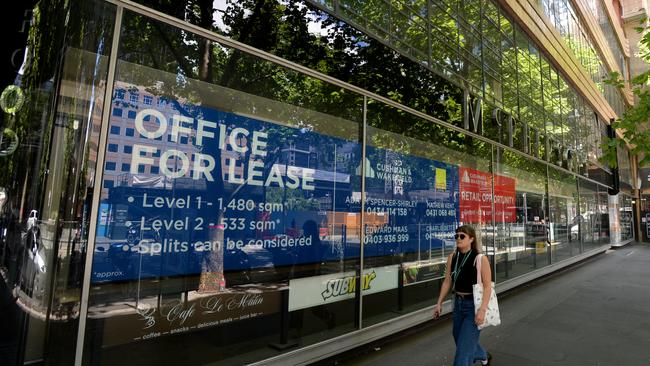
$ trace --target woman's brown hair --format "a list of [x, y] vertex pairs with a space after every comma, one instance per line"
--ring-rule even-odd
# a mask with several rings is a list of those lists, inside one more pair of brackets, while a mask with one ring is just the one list
[[474, 239], [471, 244], [471, 248], [477, 253], [480, 253], [481, 249], [481, 248], [478, 237], [476, 236], [475, 229], [472, 227], [468, 225], [463, 225], [458, 227], [455, 231], [457, 233], [463, 233]]

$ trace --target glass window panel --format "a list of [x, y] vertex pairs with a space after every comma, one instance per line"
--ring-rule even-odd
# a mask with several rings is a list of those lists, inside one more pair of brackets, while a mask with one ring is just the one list
[[434, 21], [437, 16], [438, 16], [440, 11], [446, 13], [447, 15], [455, 18], [458, 12], [459, 0], [429, 0], [432, 6], [432, 10], [431, 14], [433, 19], [430, 20]]
[[507, 111], [513, 115], [517, 116], [519, 115], [519, 111], [517, 97], [516, 88], [510, 84], [504, 84], [503, 99], [503, 103], [504, 107]]
[[511, 42], [515, 41], [514, 40], [514, 28], [511, 21], [505, 14], [501, 14], [500, 19], [500, 29], [505, 38]]
[[597, 214], [600, 228], [599, 231], [599, 242], [601, 245], [610, 243], [610, 239], [609, 210], [609, 201], [608, 188], [598, 185], [598, 210]]
[[498, 29], [498, 27], [491, 23], [486, 20], [483, 25], [482, 35], [484, 42], [486, 42], [488, 47], [498, 50], [499, 49], [499, 45], [501, 41], [501, 34]]
[[[130, 164], [131, 172], [105, 172], [104, 181], [120, 179], [118, 184], [104, 190], [99, 203], [107, 218], [100, 221], [93, 264], [85, 349], [97, 364], [152, 365], [187, 361], [183, 355], [201, 345], [191, 361], [194, 365], [212, 362], [250, 363], [279, 354], [271, 345], [300, 341], [303, 346], [355, 330], [355, 291], [338, 291], [322, 284], [352, 279], [359, 262], [360, 225], [359, 180], [355, 172], [361, 164], [359, 133], [363, 114], [363, 98], [334, 86], [180, 30], [125, 11], [121, 33], [120, 58], [117, 62], [115, 88], [134, 90], [154, 98], [166, 97], [167, 107], [139, 106], [136, 121], [128, 121], [139, 132], [127, 139], [134, 153], [122, 156], [121, 162]], [[200, 48], [209, 43], [212, 57], [205, 61]], [[180, 121], [178, 133], [171, 133], [171, 120]], [[162, 151], [158, 159], [149, 157]], [[212, 339], [209, 345], [200, 340]]]
[[483, 73], [480, 61], [472, 57], [461, 56], [462, 65], [461, 69], [461, 73], [474, 89], [478, 91], [482, 94], [483, 77], [482, 76]]
[[362, 13], [367, 22], [367, 26], [372, 35], [381, 40], [386, 40], [388, 39], [390, 19], [389, 21], [390, 8], [387, 2], [383, 0], [370, 0], [366, 2], [365, 1]]
[[531, 119], [529, 123], [531, 127], [537, 129], [541, 134], [544, 130], [544, 111], [542, 107], [537, 104], [535, 102], [535, 104], [532, 109], [532, 114]]
[[[366, 18], [364, 12], [364, 7], [362, 1], [354, 0], [343, 0], [339, 2], [339, 8], [342, 15], [358, 24], [358, 25], [365, 26], [366, 24]], [[386, 21], [386, 25], [388, 25], [388, 21]], [[384, 29], [388, 29], [386, 26]], [[388, 17], [388, 14], [385, 15]]]
[[618, 164], [618, 168], [621, 182], [623, 187], [627, 189], [631, 189], [635, 184], [632, 179], [633, 179], [632, 172], [632, 164], [630, 160], [630, 154], [628, 148], [617, 148]]
[[461, 1], [459, 7], [458, 13], [461, 26], [469, 31], [471, 31], [479, 33], [481, 28], [481, 2], [478, 0], [470, 0], [468, 1]]
[[580, 210], [578, 219], [579, 233], [584, 252], [599, 246], [601, 225], [600, 218], [599, 207], [598, 186], [591, 182], [585, 180], [579, 179], [579, 202]]
[[[399, 315], [404, 311], [413, 311], [433, 304], [443, 276], [447, 256], [454, 250], [453, 232], [460, 223], [473, 224], [482, 235], [484, 248], [491, 253], [491, 205], [473, 205], [469, 194], [491, 193], [490, 145], [460, 133], [417, 118], [401, 110], [370, 100], [368, 104], [367, 121], [366, 201], [364, 217], [365, 227], [364, 266], [379, 274], [388, 271], [399, 271], [400, 288], [364, 296], [363, 305], [364, 327]], [[508, 197], [510, 185], [506, 183], [503, 194]], [[464, 175], [468, 183], [471, 178], [479, 182], [475, 184], [463, 183]], [[459, 196], [454, 192], [466, 192]]]
[[521, 97], [529, 97], [531, 94], [532, 83], [531, 76], [531, 67], [533, 67], [531, 60], [523, 53], [527, 51], [518, 48], [517, 59], [517, 68], [518, 92]]
[[553, 263], [570, 258], [580, 253], [579, 219], [578, 218], [578, 202], [577, 179], [572, 175], [549, 167], [549, 237], [551, 254]]
[[394, 28], [393, 33], [394, 36], [402, 41], [395, 42], [397, 46], [407, 54], [411, 54], [421, 61], [429, 61], [426, 57], [428, 53], [428, 43], [426, 23], [421, 17], [413, 15], [409, 18], [402, 12], [398, 12], [395, 9], [392, 19], [392, 24]]
[[496, 250], [496, 281], [510, 279], [548, 265], [550, 261], [550, 252], [547, 246], [548, 215], [546, 189], [546, 165], [531, 161], [521, 154], [512, 152], [507, 150], [497, 149], [495, 165], [497, 174], [514, 181], [516, 196], [513, 202], [508, 202], [508, 209], [515, 213], [513, 217], [500, 221], [495, 215], [496, 236], [495, 240]]
[[634, 198], [626, 194], [621, 194], [620, 199], [619, 216], [621, 235], [621, 241], [623, 242], [634, 239], [634, 216], [633, 212], [634, 206], [633, 202]]
[[483, 3], [483, 11], [486, 18], [494, 24], [497, 25], [501, 24], [500, 23], [500, 17], [499, 10], [495, 4], [490, 1], [487, 1]]

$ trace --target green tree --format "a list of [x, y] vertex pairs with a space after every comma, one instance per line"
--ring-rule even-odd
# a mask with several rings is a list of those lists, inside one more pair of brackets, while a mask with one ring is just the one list
[[[650, 69], [629, 80], [635, 99], [635, 105], [630, 108], [618, 119], [612, 123], [612, 127], [619, 132], [622, 138], [604, 138], [602, 143], [603, 155], [600, 160], [611, 167], [617, 167], [617, 149], [624, 149], [627, 141], [631, 147], [630, 151], [632, 155], [638, 157], [638, 166], [647, 166], [650, 162], [650, 130], [647, 123], [650, 119], [650, 90], [647, 86], [650, 81]], [[635, 29], [643, 35], [639, 42], [639, 56], [645, 63], [650, 63], [650, 28], [646, 25]], [[604, 82], [622, 89], [626, 85], [617, 72], [612, 72]], [[647, 22], [643, 19], [642, 24]]]

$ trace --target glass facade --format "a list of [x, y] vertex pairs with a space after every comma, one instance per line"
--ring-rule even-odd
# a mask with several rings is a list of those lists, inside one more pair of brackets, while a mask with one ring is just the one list
[[549, 230], [551, 258], [552, 262], [569, 258], [582, 251], [579, 233], [580, 231], [578, 215], [578, 202], [579, 202], [577, 181], [576, 177], [554, 169], [549, 169], [548, 192], [549, 190]]
[[[313, 2], [318, 6], [349, 22], [368, 35], [436, 73], [445, 76], [461, 88], [481, 98], [485, 112], [504, 111], [517, 119], [514, 127], [527, 131], [526, 142], [535, 146], [520, 146], [521, 150], [537, 156], [546, 156], [547, 160], [587, 176], [594, 175], [593, 171], [603, 169], [597, 160], [600, 138], [598, 131], [605, 123], [597, 118], [592, 109], [540, 51], [538, 47], [504, 11], [490, 1], [474, 1], [468, 2], [446, 1], [420, 2], [378, 1], [374, 3], [342, 2]], [[378, 4], [384, 10], [382, 20], [388, 24], [401, 24], [390, 31], [378, 32], [375, 22]], [[405, 34], [421, 34], [419, 45], [430, 44], [430, 51], [421, 47], [417, 53], [418, 43], [399, 39]], [[579, 134], [597, 136], [581, 144], [574, 139]], [[505, 142], [486, 128], [486, 134], [496, 141]], [[539, 149], [538, 134], [547, 145]], [[593, 80], [601, 86], [603, 73]], [[400, 95], [399, 102], [406, 100]], [[386, 97], [395, 98], [390, 93]]]
[[[338, 289], [327, 302], [308, 302], [288, 291], [290, 287], [309, 289], [310, 282], [322, 278], [336, 278], [359, 267], [360, 211], [354, 192], [361, 192], [360, 181], [355, 175], [361, 156], [359, 136], [364, 107], [364, 97], [253, 56], [127, 11], [124, 16], [112, 104], [136, 112], [135, 118], [111, 114], [110, 126], [135, 127], [135, 136], [110, 135], [109, 141], [118, 145], [118, 153], [107, 153], [106, 160], [131, 166], [128, 172], [105, 171], [103, 181], [116, 181], [114, 187], [102, 190], [100, 208], [107, 213], [98, 225], [91, 280], [86, 347], [100, 347], [101, 352], [87, 353], [103, 364], [114, 364], [126, 352], [133, 355], [132, 364], [155, 364], [183, 350], [190, 343], [206, 338], [221, 339], [224, 334], [231, 334], [227, 342], [220, 341], [195, 358], [197, 364], [231, 358], [234, 363], [248, 363], [265, 356], [262, 350], [286, 337], [299, 338], [303, 346], [355, 329], [355, 293]], [[187, 67], [188, 74], [178, 74], [183, 62], [199, 65], [201, 53], [189, 49], [179, 61], [165, 38], [190, 40], [208, 46], [213, 57], [205, 74]], [[149, 322], [126, 333], [122, 328], [126, 321], [138, 323], [156, 309]], [[139, 53], [144, 41], [158, 48], [144, 60]], [[167, 317], [177, 311], [201, 316], [171, 321]], [[143, 27], [158, 30], [145, 40], [136, 36]], [[183, 343], [164, 335], [178, 332], [185, 333]], [[132, 146], [132, 154], [122, 153], [120, 146]], [[283, 327], [275, 325], [287, 320], [287, 334], [282, 334]], [[157, 351], [163, 341], [169, 353]], [[251, 350], [251, 354], [242, 353], [242, 347]], [[283, 319], [289, 309], [291, 318]]]
[[[465, 106], [467, 97], [482, 108], [484, 134], [492, 140], [512, 146], [518, 142], [507, 139], [508, 123], [502, 120], [512, 118], [512, 128], [519, 136], [525, 130], [528, 136], [522, 137], [519, 149], [598, 181], [608, 170], [598, 163], [601, 130], [607, 123], [597, 117], [593, 109], [539, 50], [526, 34], [500, 7], [489, 1], [460, 2], [456, 1], [408, 2], [380, 0], [376, 2], [308, 1], [306, 7], [299, 2], [284, 4], [268, 1], [257, 7], [247, 4], [226, 4], [216, 7], [217, 21], [210, 25], [210, 30], [367, 90], [429, 115], [460, 126], [468, 125], [468, 118], [450, 117], [433, 98], [443, 89], [456, 105]], [[257, 18], [245, 14], [264, 11], [275, 14], [274, 19], [284, 18], [292, 24], [271, 33], [260, 33], [264, 28], [274, 26], [266, 23], [244, 31], [236, 22], [255, 22]], [[200, 17], [188, 15], [185, 10], [157, 3], [148, 5], [160, 11], [201, 26]], [[379, 77], [384, 73], [392, 75], [393, 79], [389, 81]], [[236, 12], [240, 18], [223, 17], [230, 12]], [[575, 141], [575, 136], [590, 137]], [[305, 48], [287, 48], [288, 44]], [[339, 18], [346, 22], [332, 21]]]
[[[35, 84], [34, 76], [26, 71], [20, 85], [31, 94], [27, 110], [5, 115], [23, 141], [16, 150], [26, 163], [2, 156], [5, 176], [2, 187], [2, 285], [18, 294], [15, 321], [11, 331], [23, 335], [7, 365], [40, 361], [54, 365], [249, 364], [361, 332], [433, 306], [442, 282], [446, 258], [455, 246], [454, 229], [464, 223], [476, 227], [498, 285], [514, 283], [527, 274], [540, 275], [607, 248], [610, 240], [608, 197], [612, 174], [598, 162], [605, 123], [530, 39], [495, 3], [446, 1], [267, 1], [188, 5], [180, 2], [155, 2], [153, 7], [169, 17], [129, 4], [114, 5], [102, 1], [72, 2], [67, 11], [80, 15], [61, 41], [61, 64]], [[621, 235], [628, 235], [627, 225], [630, 197], [622, 194]]]
[[604, 63], [601, 54], [597, 49], [592, 37], [583, 23], [572, 2], [568, 0], [541, 0], [542, 9], [551, 22], [560, 33], [568, 47], [572, 51], [608, 102], [618, 116], [623, 116], [626, 106], [620, 90], [611, 85], [604, 83], [605, 79], [609, 78], [609, 72], [616, 71], [627, 81], [627, 63], [611, 24], [601, 0], [594, 0], [588, 1], [590, 9], [601, 27], [608, 45], [617, 63], [618, 68], [611, 70]]
[[628, 61], [624, 53], [616, 31], [615, 32], [613, 24], [608, 14], [607, 8], [602, 0], [589, 0], [587, 3], [594, 16], [595, 16], [607, 42], [608, 46], [612, 53], [622, 74], [621, 77], [625, 80], [629, 79], [627, 63]]
[[632, 164], [630, 156], [629, 148], [617, 149], [617, 158], [619, 175], [620, 183], [622, 189], [629, 193], [631, 193], [635, 184], [633, 181]]
[[[515, 277], [550, 264], [550, 258], [547, 246], [549, 237], [548, 226], [548, 203], [546, 191], [547, 179], [546, 165], [530, 161], [522, 160], [522, 157], [509, 151], [497, 149], [495, 159], [495, 168], [502, 181], [512, 181], [515, 189], [514, 204], [509, 208], [513, 217], [503, 216], [495, 220], [496, 236], [495, 234], [496, 266], [495, 278], [497, 281]], [[503, 264], [500, 268], [499, 262]]]
[[619, 211], [620, 233], [620, 242], [624, 243], [634, 239], [635, 234], [634, 233], [635, 228], [634, 217], [634, 197], [630, 195], [626, 194], [621, 194], [618, 210]]

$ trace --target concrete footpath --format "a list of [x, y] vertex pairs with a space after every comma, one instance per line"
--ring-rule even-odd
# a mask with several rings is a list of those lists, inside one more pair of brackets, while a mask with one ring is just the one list
[[[571, 268], [511, 291], [499, 298], [502, 321], [502, 326], [485, 328], [481, 335], [481, 344], [493, 354], [492, 366], [557, 365], [613, 365], [617, 366], [650, 365], [650, 244], [633, 243], [597, 256]], [[335, 358], [322, 361], [317, 365], [388, 365], [392, 366], [453, 365], [454, 347], [451, 318], [447, 315], [444, 319], [409, 330], [388, 340], [383, 340], [348, 352]]]

